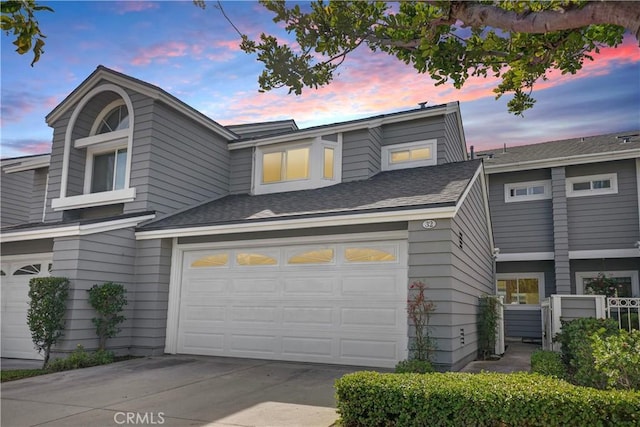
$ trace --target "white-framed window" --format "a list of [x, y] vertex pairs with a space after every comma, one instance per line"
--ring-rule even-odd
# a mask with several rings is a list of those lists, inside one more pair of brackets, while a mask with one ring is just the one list
[[533, 181], [504, 184], [504, 193], [505, 203], [529, 201], [536, 200], [551, 199], [551, 180], [542, 180], [538, 181]]
[[[129, 202], [135, 199], [135, 189], [129, 186], [133, 132], [132, 104], [127, 94], [122, 88], [112, 84], [104, 84], [93, 89], [80, 101], [73, 113], [68, 125], [65, 137], [65, 147], [61, 185], [61, 196], [52, 201], [52, 209], [57, 210], [74, 209]], [[87, 105], [94, 97], [103, 92], [115, 92], [119, 97], [104, 107], [97, 115], [90, 129], [89, 136], [81, 138], [72, 138], [77, 121]], [[83, 195], [65, 196], [69, 177], [69, 163], [71, 159], [70, 153], [72, 149], [85, 149], [85, 170], [83, 188]]]
[[500, 273], [496, 274], [497, 286], [497, 294], [504, 297], [505, 308], [528, 308], [539, 307], [541, 301], [544, 297], [544, 273]]
[[575, 197], [601, 195], [612, 194], [618, 194], [617, 173], [610, 173], [608, 174], [604, 174], [566, 178], [566, 191], [567, 197]]
[[262, 194], [318, 188], [335, 184], [341, 182], [342, 157], [341, 153], [342, 145], [342, 136], [338, 135], [337, 141], [329, 141], [320, 137], [301, 142], [257, 147], [254, 158], [253, 190], [254, 194]]
[[605, 277], [612, 280], [619, 287], [618, 296], [621, 297], [640, 297], [639, 274], [637, 270], [631, 270], [627, 271], [589, 271], [577, 272], [575, 273], [576, 281], [576, 293], [581, 295], [585, 293], [585, 289], [588, 284], [600, 274], [604, 274]]
[[437, 164], [437, 140], [426, 140], [424, 141], [418, 141], [407, 143], [390, 145], [382, 147], [382, 170], [392, 170], [415, 167], [433, 165]]

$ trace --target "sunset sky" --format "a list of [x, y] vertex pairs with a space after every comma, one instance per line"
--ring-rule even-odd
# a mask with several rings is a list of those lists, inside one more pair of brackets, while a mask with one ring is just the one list
[[[522, 118], [507, 113], [505, 98], [495, 102], [492, 90], [496, 83], [493, 79], [476, 79], [469, 81], [464, 89], [458, 91], [450, 85], [436, 87], [428, 76], [417, 74], [414, 69], [382, 53], [375, 54], [364, 48], [346, 61], [334, 82], [329, 87], [303, 92], [302, 96], [288, 95], [286, 89], [259, 94], [257, 78], [262, 69], [259, 62], [239, 49], [239, 38], [216, 8], [199, 9], [189, 1], [132, 2], [94, 1], [74, 2], [42, 2], [56, 10], [39, 14], [41, 29], [47, 37], [44, 56], [31, 68], [32, 54], [21, 56], [15, 53], [9, 37], [2, 35], [1, 68], [1, 154], [2, 158], [50, 152], [52, 132], [43, 118], [101, 64], [160, 87], [223, 125], [294, 118], [300, 128], [416, 108], [419, 102], [428, 101], [428, 105], [460, 101], [467, 144], [478, 150], [575, 137], [640, 129], [640, 51], [637, 40], [629, 35], [618, 49], [604, 49], [576, 75], [551, 75], [549, 80], [539, 84], [533, 95], [537, 100], [536, 106]], [[272, 21], [272, 15], [256, 2], [224, 2], [226, 12], [240, 30], [253, 37], [264, 31], [287, 37]]]

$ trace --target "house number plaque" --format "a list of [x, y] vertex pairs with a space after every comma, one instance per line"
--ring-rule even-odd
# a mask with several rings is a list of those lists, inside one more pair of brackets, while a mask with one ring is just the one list
[[423, 228], [426, 229], [433, 229], [436, 227], [437, 223], [435, 220], [431, 220], [425, 220], [422, 224]]

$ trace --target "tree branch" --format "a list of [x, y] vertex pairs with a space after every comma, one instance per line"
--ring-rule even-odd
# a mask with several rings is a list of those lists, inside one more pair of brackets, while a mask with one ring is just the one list
[[482, 27], [487, 26], [513, 32], [537, 34], [580, 28], [595, 24], [611, 24], [621, 26], [634, 33], [637, 39], [640, 40], [640, 2], [634, 1], [629, 2], [619, 1], [596, 1], [587, 3], [583, 8], [570, 8], [558, 11], [549, 10], [537, 12], [521, 13], [505, 10], [495, 6], [470, 2], [455, 2], [451, 7], [451, 16], [461, 21], [465, 27]]

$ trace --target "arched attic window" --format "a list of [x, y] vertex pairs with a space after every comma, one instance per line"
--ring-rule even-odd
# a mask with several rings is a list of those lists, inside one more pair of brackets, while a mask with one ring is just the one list
[[99, 116], [99, 120], [97, 120], [98, 128], [95, 134], [103, 134], [119, 130], [126, 129], [129, 127], [129, 114], [124, 102], [118, 102], [120, 104], [112, 108], [102, 117]]
[[[75, 108], [67, 126], [60, 193], [61, 197], [52, 201], [53, 210], [74, 209], [129, 202], [135, 199], [136, 192], [134, 187], [130, 187], [131, 152], [133, 141], [134, 113], [130, 97], [123, 88], [113, 84], [107, 83], [94, 88], [83, 97]], [[69, 172], [80, 169], [77, 164], [79, 156], [77, 151], [71, 156], [73, 150], [83, 150], [85, 155], [84, 176], [81, 195], [67, 195], [67, 188], [71, 185], [78, 187], [77, 178]], [[85, 136], [76, 137], [78, 126], [87, 126]]]

